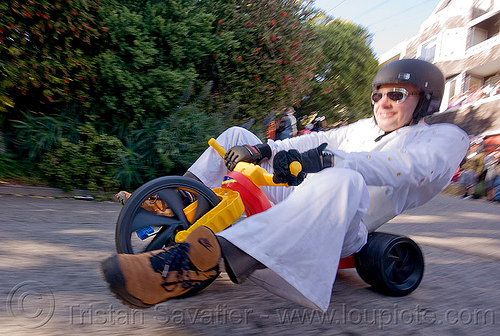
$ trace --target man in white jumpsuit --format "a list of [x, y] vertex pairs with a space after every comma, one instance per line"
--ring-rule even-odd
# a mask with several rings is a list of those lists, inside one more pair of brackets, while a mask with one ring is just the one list
[[[382, 68], [374, 79], [372, 98], [374, 117], [334, 130], [313, 133], [281, 141], [269, 141], [265, 146], [253, 133], [241, 128], [230, 128], [216, 139], [228, 152], [224, 160], [211, 148], [207, 149], [189, 169], [187, 174], [200, 180], [209, 187], [218, 187], [230, 168], [240, 161], [259, 163], [270, 172], [274, 170], [276, 182], [287, 182], [295, 187], [263, 187], [264, 192], [275, 205], [268, 210], [245, 219], [215, 236], [207, 229], [193, 232], [186, 241], [191, 249], [185, 258], [190, 260], [189, 274], [199, 274], [217, 269], [221, 254], [232, 280], [238, 283], [248, 278], [272, 292], [304, 306], [327, 311], [340, 259], [360, 250], [366, 242], [368, 233], [403, 211], [426, 203], [447, 186], [467, 151], [468, 135], [453, 124], [428, 125], [420, 119], [438, 109], [443, 94], [444, 77], [436, 66], [420, 60], [407, 59], [391, 63]], [[171, 290], [166, 295], [167, 286], [184, 273], [165, 256], [173, 253], [166, 249], [133, 256], [118, 255], [108, 259], [103, 265], [104, 272], [113, 292], [132, 305], [154, 304], [204, 286], [185, 285], [183, 291]], [[293, 176], [282, 163], [297, 160], [301, 161], [308, 175]], [[146, 287], [133, 283], [136, 277], [142, 277], [143, 281], [160, 282], [156, 292], [151, 293], [151, 282]], [[201, 250], [209, 245], [216, 247], [203, 260]], [[208, 275], [205, 284], [213, 281], [214, 276]]]

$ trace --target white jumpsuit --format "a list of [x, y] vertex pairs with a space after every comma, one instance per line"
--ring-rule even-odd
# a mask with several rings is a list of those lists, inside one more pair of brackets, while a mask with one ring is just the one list
[[[368, 231], [373, 231], [385, 221], [407, 209], [424, 204], [435, 196], [447, 186], [468, 149], [468, 135], [459, 128], [450, 124], [429, 125], [424, 122], [401, 128], [375, 141], [383, 133], [371, 117], [341, 128], [323, 132], [317, 132], [281, 141], [268, 141], [274, 154], [282, 150], [297, 149], [300, 153], [316, 147], [325, 142], [329, 144], [327, 149], [334, 154], [334, 167], [325, 169], [318, 173], [308, 175], [302, 184], [297, 187], [263, 187], [264, 192], [275, 205], [266, 211], [247, 218], [218, 234], [266, 266], [253, 272], [248, 278], [274, 293], [304, 306], [327, 311], [340, 258], [359, 251], [366, 242]], [[220, 186], [223, 178], [228, 172], [220, 155], [209, 147], [188, 170], [211, 188]], [[262, 142], [254, 134], [242, 128], [232, 127], [221, 134], [216, 140], [227, 150], [236, 145], [255, 144]], [[272, 158], [260, 165], [272, 172]]]

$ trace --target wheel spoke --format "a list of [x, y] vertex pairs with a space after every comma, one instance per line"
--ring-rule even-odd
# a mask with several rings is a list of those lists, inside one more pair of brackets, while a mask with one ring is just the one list
[[[149, 181], [135, 191], [124, 206], [118, 219], [115, 236], [117, 251], [121, 253], [140, 253], [142, 249], [146, 251], [158, 249], [174, 241], [176, 231], [188, 229], [192, 222], [196, 221], [220, 202], [218, 198], [211, 189], [195, 181], [181, 176], [166, 176]], [[146, 238], [139, 232], [139, 238], [134, 237], [136, 232], [147, 227], [148, 232], [143, 231], [150, 236]], [[185, 208], [190, 203], [189, 216], [184, 212]], [[149, 228], [153, 228], [157, 232], [150, 234]], [[196, 203], [192, 204], [193, 200], [193, 195]]]
[[177, 217], [181, 223], [184, 229], [188, 228], [190, 224], [184, 212], [184, 206], [182, 198], [177, 189], [173, 188], [169, 188], [167, 189], [163, 189], [157, 192], [157, 193], [161, 200], [163, 200]]
[[148, 211], [141, 208], [142, 209], [138, 209], [131, 223], [130, 232], [133, 232], [145, 227], [154, 226], [172, 226], [176, 227], [180, 224], [179, 220], [174, 218], [154, 214]]
[[195, 222], [210, 210], [214, 207], [208, 202], [208, 200], [203, 197], [198, 197], [197, 200], [197, 206], [195, 215], [193, 220], [193, 224]]
[[392, 250], [392, 251], [394, 255], [398, 256], [400, 260], [402, 260], [406, 254], [404, 247], [400, 244], [395, 244]]
[[174, 236], [175, 231], [176, 227], [175, 226], [171, 226], [163, 229], [159, 231], [145, 249], [144, 252], [149, 251], [157, 250], [162, 248], [169, 239]]
[[399, 260], [399, 257], [395, 255], [391, 254], [389, 254], [388, 253], [387, 258], [391, 263], [394, 263]]
[[405, 279], [402, 275], [400, 271], [401, 270], [396, 267], [393, 267], [392, 274], [392, 278], [391, 280], [399, 284], [401, 284]]
[[395, 268], [395, 262], [390, 261], [387, 263], [387, 267], [385, 269], [385, 274], [390, 278], [391, 278], [391, 274], [392, 274]]
[[399, 272], [402, 278], [405, 280], [411, 276], [414, 271], [415, 268], [414, 265], [409, 264], [405, 264], [402, 268], [399, 269]]
[[405, 251], [401, 258], [401, 259], [403, 266], [405, 266], [413, 263], [416, 260], [413, 260], [413, 256], [412, 252], [407, 249], [405, 249]]

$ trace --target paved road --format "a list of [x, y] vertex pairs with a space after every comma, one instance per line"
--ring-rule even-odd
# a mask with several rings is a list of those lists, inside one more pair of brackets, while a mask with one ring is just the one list
[[109, 293], [100, 273], [99, 261], [114, 252], [114, 228], [120, 209], [118, 203], [0, 195], [0, 334], [11, 335], [222, 335], [228, 334], [249, 335], [459, 335], [498, 335], [500, 320], [500, 283], [499, 279], [500, 243], [500, 205], [439, 195], [432, 203], [403, 214], [382, 227], [383, 231], [409, 235], [422, 245], [426, 261], [426, 272], [420, 287], [409, 296], [401, 298], [387, 297], [371, 291], [353, 270], [340, 270], [332, 295], [330, 310], [324, 314], [300, 307], [269, 293], [250, 282], [239, 286], [231, 283], [225, 274], [205, 291], [191, 298], [169, 301], [148, 310], [135, 310], [125, 307]]

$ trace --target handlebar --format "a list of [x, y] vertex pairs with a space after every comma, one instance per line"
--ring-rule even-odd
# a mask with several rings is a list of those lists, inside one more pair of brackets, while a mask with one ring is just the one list
[[219, 144], [218, 143], [214, 138], [210, 138], [212, 139], [209, 139], [208, 144], [216, 150], [223, 159], [226, 153], [226, 150]]
[[[273, 180], [273, 174], [268, 173], [265, 169], [257, 165], [245, 162], [238, 162], [234, 170], [239, 172], [251, 179], [253, 183], [260, 187], [263, 186], [284, 186], [288, 187], [289, 185], [285, 183], [275, 183]], [[213, 137], [207, 142], [212, 147], [224, 158], [226, 151]], [[290, 171], [295, 177], [299, 174], [302, 169], [300, 162], [295, 161], [290, 164]]]
[[290, 163], [289, 168], [292, 175], [297, 176], [302, 171], [302, 167], [301, 163], [297, 161], [294, 161]]

